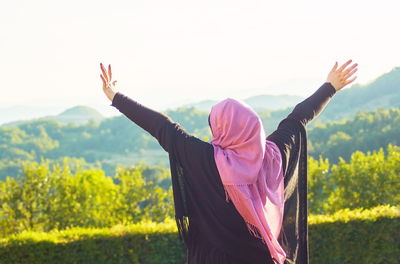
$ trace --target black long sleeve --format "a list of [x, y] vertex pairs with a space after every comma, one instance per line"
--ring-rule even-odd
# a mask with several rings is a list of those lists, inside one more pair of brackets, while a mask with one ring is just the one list
[[292, 118], [298, 120], [305, 125], [306, 125], [316, 117], [319, 115], [336, 92], [336, 90], [330, 82], [325, 82], [321, 87], [310, 96], [301, 102], [297, 104], [293, 110], [288, 116], [288, 118]]
[[330, 82], [325, 82], [319, 89], [306, 99], [296, 105], [291, 113], [284, 119], [280, 122], [277, 129], [267, 137], [267, 139], [276, 143], [280, 150], [282, 155], [283, 168], [283, 172], [286, 173], [286, 169], [287, 167], [291, 150], [295, 146], [294, 135], [298, 130], [299, 122], [305, 126], [320, 114], [336, 92], [336, 90]]
[[117, 92], [113, 98], [111, 106], [115, 107], [123, 114], [132, 121], [142, 128], [148, 132], [154, 137], [161, 142], [159, 142], [166, 151], [169, 151], [165, 147], [169, 144], [163, 140], [162, 133], [166, 130], [168, 126], [174, 126], [173, 122], [165, 115], [161, 113], [151, 109], [141, 104], [120, 92]]
[[188, 161], [185, 155], [187, 149], [193, 150], [195, 152], [203, 148], [207, 143], [188, 133], [177, 123], [172, 121], [169, 117], [159, 112], [145, 106], [141, 104], [120, 92], [117, 92], [113, 98], [111, 106], [115, 107], [128, 118], [156, 138], [163, 149], [169, 153], [174, 152], [179, 161], [183, 163]]

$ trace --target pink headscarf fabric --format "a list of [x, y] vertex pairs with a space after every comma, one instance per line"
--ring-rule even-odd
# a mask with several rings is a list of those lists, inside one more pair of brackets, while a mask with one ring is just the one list
[[280, 263], [284, 262], [286, 254], [277, 240], [282, 226], [284, 203], [284, 186], [281, 154], [275, 143], [266, 139], [262, 121], [251, 107], [239, 100], [228, 98], [213, 106], [210, 115], [210, 122], [213, 138], [211, 142], [214, 148], [214, 157], [228, 200], [229, 198], [245, 221], [250, 232], [255, 236], [261, 239], [267, 246], [273, 258]]

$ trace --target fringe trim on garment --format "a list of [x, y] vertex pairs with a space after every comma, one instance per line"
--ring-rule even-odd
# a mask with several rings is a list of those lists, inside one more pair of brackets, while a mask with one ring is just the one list
[[[244, 198], [250, 200], [253, 198], [249, 189], [249, 187], [253, 185], [254, 184], [244, 184], [242, 185], [224, 185], [223, 184], [226, 197], [226, 202], [232, 201], [236, 208], [237, 204], [239, 207]], [[246, 226], [250, 234], [255, 237], [261, 240], [263, 244], [269, 247], [269, 246], [264, 238], [261, 234], [260, 229], [256, 226], [243, 217], [244, 220], [246, 224]], [[274, 263], [281, 263], [274, 257], [272, 253], [271, 255], [272, 259], [273, 259]], [[284, 264], [284, 261], [280, 262]], [[241, 200], [240, 198], [241, 195]]]
[[177, 225], [178, 231], [180, 235], [181, 239], [184, 243], [186, 245], [188, 245], [189, 227], [189, 217], [185, 216], [181, 216], [183, 217], [177, 217], [175, 218]]

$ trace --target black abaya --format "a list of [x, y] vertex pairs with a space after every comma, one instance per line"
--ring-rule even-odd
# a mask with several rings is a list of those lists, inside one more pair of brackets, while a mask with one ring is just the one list
[[[155, 137], [163, 149], [169, 153], [170, 166], [174, 197], [175, 212], [179, 233], [187, 248], [187, 263], [192, 264], [243, 264], [274, 263], [266, 245], [259, 239], [252, 236], [248, 230], [244, 221], [231, 202], [226, 202], [225, 192], [215, 163], [213, 147], [210, 143], [201, 140], [186, 132], [179, 124], [175, 123], [163, 114], [148, 108], [133, 100], [118, 91], [111, 104], [127, 117]], [[297, 105], [287, 118], [283, 119], [276, 130], [266, 138], [276, 143], [280, 150], [282, 156], [285, 182], [285, 204], [283, 225], [280, 237], [280, 242], [287, 254], [287, 263], [308, 263], [307, 222], [307, 144], [306, 125], [321, 112], [336, 91], [330, 83], [324, 83], [315, 93]]]

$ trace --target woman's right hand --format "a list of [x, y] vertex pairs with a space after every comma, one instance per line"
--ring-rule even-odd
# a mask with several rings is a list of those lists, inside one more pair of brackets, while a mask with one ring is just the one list
[[115, 84], [117, 82], [116, 80], [112, 82], [112, 77], [111, 66], [109, 63], [108, 70], [108, 74], [102, 63], [100, 63], [100, 66], [102, 73], [100, 76], [103, 82], [103, 91], [109, 100], [112, 102], [113, 99], [116, 93]]
[[353, 82], [357, 77], [357, 76], [352, 77], [354, 78], [348, 79], [359, 69], [355, 68], [359, 65], [356, 63], [345, 69], [352, 61], [353, 60], [349, 60], [344, 64], [338, 68], [338, 63], [336, 62], [334, 66], [328, 75], [327, 80], [327, 82], [330, 82], [334, 88], [338, 91], [345, 87], [347, 85]]

